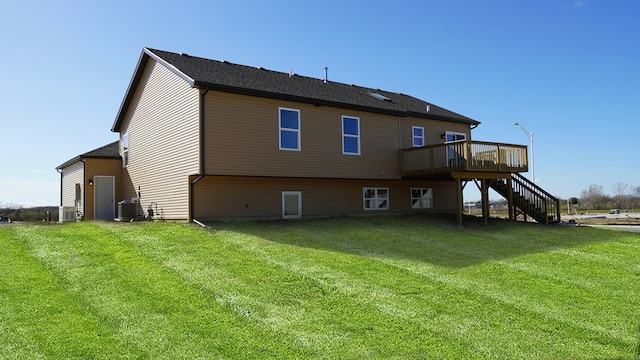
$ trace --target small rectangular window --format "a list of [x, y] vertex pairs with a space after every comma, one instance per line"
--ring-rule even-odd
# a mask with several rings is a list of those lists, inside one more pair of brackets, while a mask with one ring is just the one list
[[353, 117], [343, 116], [342, 119], [343, 148], [343, 154], [360, 155], [360, 133], [359, 118]]
[[280, 150], [285, 150], [300, 151], [300, 110], [283, 108], [279, 108], [279, 136]]
[[413, 146], [416, 147], [421, 147], [425, 145], [424, 140], [424, 127], [414, 126], [412, 128], [412, 132]]
[[282, 193], [282, 219], [293, 219], [302, 218], [302, 213], [301, 192], [286, 191]]
[[128, 133], [126, 133], [122, 135], [122, 146], [123, 152], [122, 157], [123, 163], [123, 167], [128, 167], [129, 163], [129, 137]]
[[80, 202], [81, 200], [82, 195], [81, 191], [81, 187], [80, 183], [76, 183], [75, 186], [74, 199], [76, 203]]
[[411, 188], [411, 207], [414, 209], [425, 209], [432, 208], [433, 204], [433, 192], [431, 188]]
[[388, 188], [363, 188], [363, 208], [366, 210], [385, 210], [389, 209], [389, 192]]

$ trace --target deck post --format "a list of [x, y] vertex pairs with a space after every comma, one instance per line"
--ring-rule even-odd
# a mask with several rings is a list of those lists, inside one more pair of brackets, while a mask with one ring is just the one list
[[489, 221], [490, 209], [489, 205], [488, 184], [488, 180], [482, 177], [481, 182], [481, 193], [482, 209], [483, 221], [484, 225], [488, 225]]
[[456, 178], [457, 194], [456, 193], [457, 207], [457, 221], [458, 227], [462, 228], [463, 226], [462, 222], [463, 208], [464, 208], [463, 201], [463, 194], [462, 179], [460, 178]]

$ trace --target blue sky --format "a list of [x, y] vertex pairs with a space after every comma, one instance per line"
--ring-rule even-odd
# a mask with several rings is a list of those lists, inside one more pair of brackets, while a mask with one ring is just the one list
[[[118, 139], [111, 127], [143, 46], [265, 68], [320, 78], [328, 65], [330, 80], [409, 94], [483, 122], [472, 134], [472, 139], [529, 145], [529, 141], [521, 129], [512, 124], [517, 121], [534, 134], [535, 174], [546, 191], [563, 198], [574, 196], [595, 183], [612, 195], [615, 182], [640, 187], [639, 149], [640, 59], [640, 0], [552, 0], [296, 1], [69, 1], [20, 1], [4, 1], [0, 6], [0, 130], [2, 141], [0, 176], [0, 205], [59, 205], [60, 178], [54, 167], [73, 157]], [[480, 196], [469, 192], [466, 200], [476, 200]]]

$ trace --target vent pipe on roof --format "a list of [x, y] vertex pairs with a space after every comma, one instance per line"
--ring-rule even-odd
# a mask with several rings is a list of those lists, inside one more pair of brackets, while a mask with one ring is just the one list
[[328, 81], [328, 67], [325, 66], [324, 69], [324, 83], [326, 84]]
[[426, 110], [427, 113], [431, 112], [430, 111], [430, 105], [427, 105]]

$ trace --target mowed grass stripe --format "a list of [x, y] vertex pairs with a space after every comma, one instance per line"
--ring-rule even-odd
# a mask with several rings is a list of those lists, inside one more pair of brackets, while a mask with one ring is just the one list
[[[513, 306], [515, 313], [523, 314], [520, 324], [512, 319], [502, 328], [497, 324], [487, 324], [488, 334], [495, 330], [495, 338], [487, 337], [486, 341], [500, 343], [505, 332], [520, 332], [519, 336], [524, 336], [540, 327], [549, 335], [544, 338], [548, 343], [538, 340], [536, 347], [547, 349], [557, 347], [556, 354], [561, 355], [567, 346], [571, 342], [574, 353], [566, 353], [570, 357], [596, 350], [608, 357], [621, 356], [617, 349], [626, 349], [621, 353], [632, 353], [636, 346], [635, 330], [637, 323], [638, 287], [628, 287], [627, 296], [612, 298], [607, 295], [607, 285], [597, 294], [568, 282], [551, 279], [544, 275], [533, 276], [504, 268], [498, 261], [461, 270], [426, 266], [422, 263], [404, 259], [396, 254], [383, 255], [386, 244], [367, 247], [366, 238], [376, 238], [373, 234], [366, 235], [368, 230], [357, 229], [357, 224], [351, 222], [352, 228], [348, 231], [360, 234], [359, 246], [347, 245], [349, 251], [365, 255], [378, 254], [374, 257], [388, 264], [409, 263], [421, 275], [470, 293], [478, 315], [492, 317], [494, 313], [486, 311], [496, 304]], [[316, 228], [311, 232], [300, 235], [300, 230], [293, 226], [283, 226], [281, 232], [293, 229], [294, 237], [289, 236], [290, 242], [297, 243], [296, 236], [306, 239], [317, 237], [321, 243], [326, 237], [321, 229]], [[573, 229], [566, 229], [557, 232], [558, 239], [546, 239], [543, 249], [563, 246], [567, 232]], [[385, 239], [403, 249], [408, 248], [402, 242], [402, 229]], [[484, 239], [467, 239], [484, 247], [500, 245], [499, 243], [490, 244]], [[573, 279], [578, 282], [591, 276], [589, 272], [595, 267], [587, 266], [581, 279]], [[518, 347], [511, 337], [500, 348]], [[412, 248], [413, 256], [423, 251], [428, 252], [433, 249], [427, 248]], [[465, 312], [466, 305], [459, 308], [461, 317], [474, 315]], [[489, 305], [472, 295], [490, 298]], [[366, 282], [370, 285], [374, 278], [365, 276]], [[629, 272], [620, 275], [628, 282]], [[331, 264], [329, 268], [339, 268], [340, 264]], [[401, 282], [406, 282], [408, 277], [400, 276]], [[425, 301], [439, 301], [432, 296]], [[450, 296], [453, 301], [456, 294], [455, 289]], [[606, 268], [595, 268], [595, 270], [606, 272]], [[335, 229], [331, 228], [332, 236], [341, 237], [334, 233]], [[566, 332], [559, 332], [556, 328], [564, 328]], [[610, 311], [613, 307], [624, 311]], [[585, 246], [591, 246], [590, 239]], [[311, 246], [322, 247], [320, 243]], [[376, 274], [381, 269], [373, 269]], [[560, 268], [565, 264], [557, 263]], [[366, 268], [375, 268], [367, 264]], [[374, 231], [381, 231], [378, 226]], [[272, 253], [266, 258], [273, 258]], [[308, 268], [302, 263], [301, 268]], [[339, 247], [346, 246], [342, 242]]]
[[116, 358], [119, 350], [123, 344], [110, 337], [109, 330], [103, 327], [97, 318], [83, 311], [76, 296], [68, 292], [59, 278], [50, 269], [31, 254], [27, 248], [31, 247], [23, 231], [24, 227], [0, 227], [0, 283], [0, 359], [90, 358], [100, 353], [104, 358]]
[[[24, 226], [17, 242], [75, 305], [66, 310], [95, 323], [109, 358], [370, 358], [374, 359], [405, 358], [638, 358], [639, 254], [640, 236], [592, 229], [530, 226], [504, 222], [484, 227], [472, 224], [462, 230], [429, 217], [410, 216], [320, 220], [297, 222], [215, 224], [207, 230], [184, 224], [156, 223], [90, 223], [55, 226]], [[92, 351], [93, 346], [78, 344], [84, 358], [108, 358]], [[21, 338], [36, 349], [49, 345], [27, 335]], [[0, 331], [22, 328], [9, 319]]]
[[[176, 239], [168, 232], [157, 234], [143, 226], [126, 230], [128, 237], [148, 256], [158, 258], [192, 284], [211, 292], [212, 296], [250, 321], [291, 337], [297, 345], [318, 350], [318, 356], [322, 358], [353, 358], [372, 357], [377, 358], [414, 357], [429, 353], [444, 354], [464, 354], [468, 358], [480, 357], [473, 355], [463, 339], [448, 336], [435, 326], [425, 329], [409, 314], [399, 317], [397, 312], [406, 312], [385, 300], [380, 304], [374, 300], [384, 300], [384, 293], [360, 280], [356, 281], [337, 269], [314, 265], [314, 255], [306, 249], [266, 242], [262, 239], [231, 231], [221, 231], [202, 239]], [[352, 254], [331, 254], [338, 263], [354, 261]], [[358, 267], [372, 272], [379, 271], [380, 263], [371, 270], [368, 263], [360, 264], [356, 261]], [[329, 256], [323, 250], [312, 251], [322, 258]], [[391, 276], [390, 284], [396, 282]], [[431, 316], [438, 316], [436, 311]]]
[[[94, 315], [123, 346], [112, 347], [120, 357], [179, 358], [259, 358], [267, 355], [282, 358], [300, 358], [308, 355], [295, 347], [289, 346], [284, 338], [260, 330], [216, 302], [200, 290], [186, 284], [163, 266], [142, 255], [133, 247], [97, 224], [72, 224], [53, 228], [42, 237], [42, 228], [34, 227], [19, 228], [35, 255], [57, 276], [61, 279], [70, 294], [80, 301], [85, 311]], [[97, 352], [94, 356], [108, 358]]]

